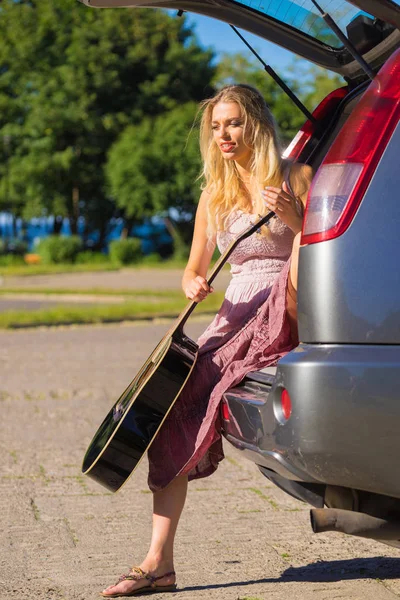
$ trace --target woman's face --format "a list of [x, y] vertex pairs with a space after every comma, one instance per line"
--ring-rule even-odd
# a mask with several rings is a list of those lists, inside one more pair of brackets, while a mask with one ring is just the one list
[[244, 138], [244, 120], [242, 116], [240, 106], [235, 102], [220, 102], [214, 106], [212, 114], [212, 121], [211, 125], [215, 142], [216, 142], [225, 160], [233, 160], [245, 168], [250, 162], [252, 151], [245, 143]]

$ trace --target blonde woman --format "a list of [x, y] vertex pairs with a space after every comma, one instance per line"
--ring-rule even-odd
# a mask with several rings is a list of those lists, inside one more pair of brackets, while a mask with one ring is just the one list
[[232, 278], [223, 303], [216, 317], [198, 341], [200, 347], [199, 358], [187, 385], [168, 416], [149, 451], [149, 486], [153, 493], [153, 527], [150, 548], [142, 563], [102, 592], [103, 597], [131, 596], [140, 593], [171, 591], [176, 589], [173, 553], [175, 535], [186, 497], [189, 480], [212, 475], [223, 457], [219, 418], [219, 404], [224, 391], [241, 380], [247, 372], [273, 364], [296, 344], [295, 302], [297, 260], [289, 261], [295, 236], [297, 251], [302, 222], [303, 208], [312, 176], [312, 170], [305, 165], [286, 163], [282, 160], [274, 120], [261, 94], [248, 85], [234, 85], [226, 87], [202, 105], [200, 144], [203, 161], [204, 188], [199, 201], [190, 256], [183, 276], [182, 285], [186, 298], [202, 302], [212, 290], [207, 284], [206, 275], [216, 244], [222, 252], [239, 233], [272, 209], [277, 215], [261, 231], [240, 243], [230, 258]]

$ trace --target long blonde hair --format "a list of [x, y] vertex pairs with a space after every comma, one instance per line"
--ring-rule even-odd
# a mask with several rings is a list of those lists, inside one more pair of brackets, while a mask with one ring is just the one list
[[[283, 161], [281, 157], [276, 125], [270, 110], [260, 92], [248, 84], [226, 85], [214, 96], [201, 103], [202, 114], [200, 126], [200, 149], [203, 161], [203, 186], [210, 194], [208, 205], [208, 233], [210, 237], [217, 231], [223, 229], [228, 216], [235, 209], [249, 210], [249, 200], [248, 193], [239, 175], [235, 162], [224, 159], [218, 146], [214, 139], [211, 125], [213, 108], [220, 102], [231, 102], [239, 105], [244, 123], [244, 143], [253, 150], [250, 168], [252, 180], [260, 189], [266, 185], [280, 186], [282, 182]], [[252, 212], [264, 215], [267, 211], [260, 192], [253, 201]]]

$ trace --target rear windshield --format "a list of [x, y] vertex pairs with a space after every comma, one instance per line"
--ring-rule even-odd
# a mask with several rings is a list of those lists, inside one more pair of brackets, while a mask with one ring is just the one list
[[[232, 3], [244, 5], [255, 11], [287, 24], [300, 31], [307, 34], [316, 39], [335, 48], [340, 48], [342, 44], [338, 38], [326, 24], [320, 13], [314, 5], [311, 0], [232, 0]], [[346, 26], [359, 15], [371, 16], [344, 0], [318, 0], [318, 5], [332, 17], [345, 34], [346, 32]], [[396, 5], [400, 3], [400, 0], [395, 0]]]

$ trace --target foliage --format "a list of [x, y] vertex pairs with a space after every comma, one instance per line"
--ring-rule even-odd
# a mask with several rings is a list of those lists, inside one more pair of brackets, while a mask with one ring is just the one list
[[109, 257], [105, 254], [100, 252], [96, 252], [89, 250], [78, 253], [75, 260], [75, 264], [94, 264], [98, 265], [103, 264], [109, 262]]
[[305, 69], [296, 59], [293, 69], [293, 74], [297, 79], [300, 75], [302, 82], [302, 99], [311, 110], [314, 110], [319, 103], [331, 92], [339, 87], [343, 87], [346, 83], [342, 77], [338, 74], [330, 73], [323, 69], [315, 65], [311, 65]]
[[109, 248], [109, 254], [112, 263], [127, 265], [137, 262], [142, 257], [141, 242], [139, 238], [129, 238], [127, 239], [110, 241]]
[[77, 236], [62, 236], [52, 235], [45, 238], [40, 241], [36, 249], [36, 250], [44, 264], [51, 264], [74, 263], [82, 247], [82, 240]]
[[28, 248], [28, 244], [20, 239], [16, 238], [7, 239], [7, 241], [0, 238], [0, 255], [6, 255], [23, 256], [27, 252]]
[[5, 246], [6, 250], [6, 252], [11, 254], [13, 255], [22, 256], [27, 253], [28, 249], [28, 244], [25, 242], [17, 238], [12, 238], [8, 240]]
[[[306, 118], [249, 54], [224, 55], [217, 67], [213, 66], [213, 52], [201, 48], [184, 15], [179, 19], [162, 10], [92, 10], [74, 0], [18, 0], [2, 0], [0, 13], [2, 40], [0, 47], [0, 210], [8, 210], [24, 218], [46, 214], [67, 216], [75, 233], [78, 217], [84, 215], [88, 230], [100, 230], [100, 245], [105, 237], [109, 218], [114, 215], [124, 217], [127, 232], [136, 220], [175, 209], [178, 223], [171, 223], [177, 232], [175, 254], [185, 254], [199, 191], [200, 160], [196, 127], [192, 128], [198, 101], [211, 94], [214, 88], [230, 82], [247, 82], [262, 91], [278, 123], [284, 142], [290, 141]], [[291, 86], [311, 108], [332, 88], [343, 84], [319, 69], [300, 67], [295, 63]]]
[[144, 256], [143, 257], [140, 262], [141, 265], [146, 266], [159, 266], [159, 264], [162, 260], [162, 258], [159, 253], [154, 252]]
[[12, 268], [15, 267], [22, 267], [25, 265], [23, 257], [19, 255], [5, 254], [0, 254], [0, 267]]
[[196, 115], [197, 107], [195, 103], [188, 103], [154, 118], [148, 117], [136, 125], [127, 127], [110, 151], [106, 171], [112, 196], [115, 197], [116, 203], [129, 217], [140, 219], [156, 213], [166, 212], [172, 207], [181, 214], [193, 212], [200, 190], [196, 180], [199, 174], [201, 165], [198, 143], [197, 129], [192, 127]]
[[100, 228], [105, 234], [105, 225], [116, 208], [108, 195], [104, 177], [104, 166], [108, 150], [127, 126], [140, 123], [147, 116], [151, 119], [187, 102], [202, 100], [214, 70], [211, 65], [212, 53], [200, 48], [184, 17], [177, 19], [164, 11], [134, 10], [91, 10], [75, 0], [43, 0], [39, 2], [4, 0], [1, 5], [0, 18], [2, 41], [0, 48], [0, 210], [10, 210], [27, 218], [45, 213], [68, 216], [74, 232], [78, 215], [85, 215], [90, 227]]

